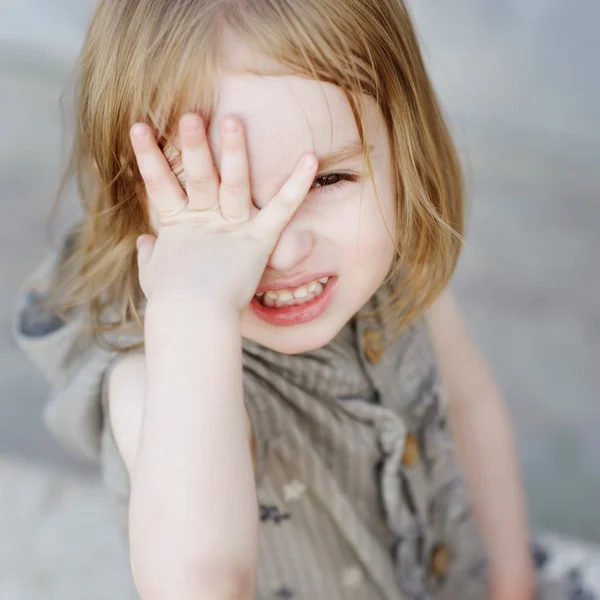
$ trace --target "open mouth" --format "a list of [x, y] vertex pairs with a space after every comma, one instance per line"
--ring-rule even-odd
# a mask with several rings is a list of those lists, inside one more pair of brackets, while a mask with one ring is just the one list
[[258, 317], [272, 324], [279, 325], [295, 325], [313, 320], [321, 316], [331, 302], [337, 281], [336, 277], [331, 276], [320, 278], [303, 285], [290, 289], [270, 290], [255, 295], [251, 303], [251, 308]]
[[322, 294], [329, 280], [329, 277], [324, 277], [293, 289], [274, 290], [256, 294], [255, 298], [264, 306], [270, 308], [281, 308], [287, 306], [296, 306], [307, 303]]

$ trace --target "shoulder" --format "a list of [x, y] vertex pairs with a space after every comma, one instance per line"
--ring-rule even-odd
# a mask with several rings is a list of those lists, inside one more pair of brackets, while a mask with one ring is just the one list
[[462, 315], [454, 296], [449, 290], [445, 290], [429, 309], [425, 316], [428, 331], [438, 360], [443, 370], [447, 363], [452, 363], [453, 368], [460, 367], [467, 355], [472, 353], [474, 349]]
[[450, 291], [446, 290], [437, 300], [428, 311], [426, 318], [429, 333], [440, 369], [445, 387], [450, 401], [455, 403], [459, 400], [462, 404], [472, 399], [481, 403], [480, 399], [487, 396], [491, 393], [499, 395], [496, 384], [483, 356], [469, 333], [465, 320], [456, 300]]
[[433, 304], [425, 315], [428, 331], [433, 343], [438, 358], [459, 363], [464, 362], [476, 355], [478, 351], [472, 339], [462, 312], [452, 292], [446, 289]]
[[448, 344], [452, 341], [456, 341], [456, 337], [464, 337], [466, 330], [456, 301], [451, 291], [446, 289], [436, 300], [425, 314], [425, 318], [432, 341], [439, 348]]

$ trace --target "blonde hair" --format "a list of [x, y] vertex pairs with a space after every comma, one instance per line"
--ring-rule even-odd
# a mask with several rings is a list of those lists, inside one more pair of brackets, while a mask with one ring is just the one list
[[[390, 274], [402, 274], [390, 306], [400, 330], [425, 311], [451, 279], [459, 255], [463, 230], [463, 184], [458, 158], [425, 69], [410, 17], [401, 0], [130, 0], [100, 0], [93, 17], [75, 72], [77, 112], [76, 133], [63, 185], [75, 176], [85, 212], [70, 259], [64, 264], [53, 288], [52, 301], [64, 313], [83, 306], [97, 340], [132, 323], [143, 326], [139, 311], [142, 295], [137, 275], [135, 239], [150, 230], [142, 183], [129, 138], [130, 127], [139, 120], [152, 125], [163, 150], [173, 139], [179, 118], [187, 111], [198, 111], [209, 124], [213, 110], [215, 76], [227, 59], [227, 34], [231, 34], [247, 48], [274, 60], [280, 71], [261, 74], [290, 74], [334, 84], [343, 90], [353, 111], [371, 175], [369, 151], [365, 138], [365, 108], [360, 95], [373, 97], [386, 122], [397, 174], [397, 255]], [[107, 322], [101, 316], [108, 306], [115, 316]]]

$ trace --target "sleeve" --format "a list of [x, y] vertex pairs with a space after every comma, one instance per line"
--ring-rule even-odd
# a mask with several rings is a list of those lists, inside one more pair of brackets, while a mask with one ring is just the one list
[[17, 344], [29, 359], [45, 376], [51, 387], [48, 401], [44, 410], [44, 419], [52, 434], [62, 443], [77, 454], [95, 459], [100, 455], [102, 430], [103, 426], [102, 391], [107, 371], [118, 354], [99, 347], [87, 331], [81, 318], [76, 315], [72, 320], [64, 321], [57, 313], [44, 311], [42, 301], [46, 297], [49, 284], [56, 268], [64, 257], [68, 239], [61, 250], [50, 252], [22, 285], [17, 297], [12, 326], [12, 334]]

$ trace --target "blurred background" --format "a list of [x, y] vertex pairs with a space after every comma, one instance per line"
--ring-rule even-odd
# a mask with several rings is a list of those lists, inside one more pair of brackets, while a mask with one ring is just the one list
[[[472, 204], [468, 241], [454, 284], [472, 333], [489, 360], [507, 396], [516, 427], [534, 526], [584, 540], [600, 543], [600, 119], [600, 37], [597, 32], [600, 15], [599, 0], [457, 0], [443, 2], [410, 1], [430, 72], [447, 112], [464, 161]], [[58, 101], [83, 38], [92, 3], [79, 0], [0, 0], [0, 200], [3, 211], [0, 227], [0, 594], [2, 600], [126, 599], [131, 584], [108, 504], [95, 465], [80, 463], [56, 445], [43, 427], [41, 413], [49, 389], [41, 375], [28, 363], [11, 338], [11, 320], [17, 287], [43, 256], [48, 244], [43, 227], [59, 180], [65, 145]]]

